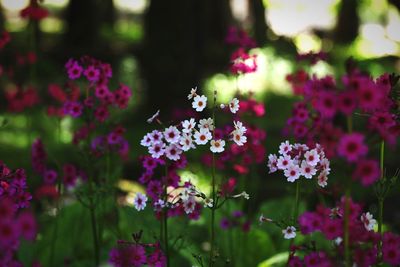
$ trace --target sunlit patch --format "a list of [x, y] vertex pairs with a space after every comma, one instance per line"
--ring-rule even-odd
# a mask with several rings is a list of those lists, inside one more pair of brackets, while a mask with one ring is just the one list
[[356, 52], [361, 58], [380, 57], [387, 55], [398, 55], [400, 52], [399, 44], [387, 38], [385, 34], [385, 29], [382, 25], [373, 23], [369, 23], [361, 26], [359, 31], [361, 32], [360, 36], [356, 41], [355, 46]]
[[329, 29], [333, 27], [335, 23], [335, 17], [334, 6], [338, 4], [338, 0], [322, 0], [316, 1], [302, 0], [263, 0], [267, 7], [266, 12], [266, 19], [271, 28], [277, 35], [294, 36], [302, 32], [312, 28]]
[[29, 0], [1, 0], [1, 4], [4, 9], [10, 11], [18, 11], [24, 8], [29, 4]]
[[392, 40], [398, 42], [400, 42], [400, 14], [398, 10], [393, 7], [390, 7], [388, 12], [387, 15], [388, 22], [386, 28], [387, 37]]
[[114, 0], [114, 4], [117, 9], [127, 11], [134, 13], [143, 13], [148, 6], [149, 5], [149, 1], [145, 0]]
[[47, 17], [40, 21], [40, 27], [41, 31], [49, 33], [61, 33], [63, 29], [64, 24], [62, 20], [50, 17]]
[[322, 44], [321, 39], [320, 39], [316, 36], [314, 34], [308, 33], [301, 33], [294, 38], [294, 42], [296, 46], [299, 53], [306, 53], [310, 51], [314, 51], [316, 52], [321, 50]]

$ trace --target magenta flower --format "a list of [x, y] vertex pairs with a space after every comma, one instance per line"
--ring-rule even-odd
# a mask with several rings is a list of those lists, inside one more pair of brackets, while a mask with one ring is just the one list
[[334, 92], [326, 91], [320, 91], [314, 103], [315, 103], [314, 106], [316, 110], [320, 112], [321, 116], [324, 118], [331, 118], [336, 114], [337, 108], [337, 102], [336, 98], [337, 98], [336, 94]]
[[84, 72], [84, 74], [88, 81], [93, 82], [95, 82], [99, 80], [100, 76], [100, 71], [97, 69], [92, 65], [89, 65]]
[[357, 180], [360, 180], [363, 186], [368, 186], [372, 184], [377, 180], [378, 180], [381, 174], [381, 171], [378, 163], [376, 160], [368, 159], [363, 159], [358, 162], [355, 170], [353, 174], [353, 178]]
[[339, 141], [338, 148], [338, 154], [343, 157], [347, 159], [350, 162], [355, 162], [361, 157], [366, 155], [368, 151], [368, 147], [364, 144], [364, 137], [365, 136], [360, 133], [350, 133], [352, 134], [347, 134], [343, 135]]
[[5, 248], [12, 245], [18, 238], [19, 236], [19, 232], [17, 227], [15, 223], [11, 220], [0, 220], [0, 248], [4, 249]]
[[132, 266], [136, 267], [143, 266], [146, 262], [146, 258], [145, 249], [140, 245], [130, 245], [132, 246], [123, 247], [116, 249], [115, 248], [110, 251], [109, 262], [115, 267], [121, 267]]
[[32, 213], [28, 211], [25, 211], [19, 215], [17, 224], [19, 229], [19, 231], [24, 238], [28, 240], [34, 240], [36, 237], [37, 230], [37, 226], [36, 221]]

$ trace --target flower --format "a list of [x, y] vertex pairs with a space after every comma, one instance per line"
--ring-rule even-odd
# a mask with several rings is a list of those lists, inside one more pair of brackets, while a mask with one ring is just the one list
[[179, 141], [180, 147], [183, 151], [187, 151], [193, 148], [195, 148], [195, 144], [194, 146], [193, 141], [191, 135], [187, 134], [188, 133], [183, 133], [181, 136], [180, 143]]
[[350, 162], [355, 162], [361, 157], [366, 155], [368, 151], [368, 147], [364, 144], [364, 137], [365, 136], [360, 133], [349, 133], [351, 134], [347, 134], [343, 135], [339, 141], [338, 148], [338, 154], [343, 157], [344, 157]]
[[319, 186], [323, 187], [327, 186], [327, 182], [328, 178], [327, 175], [328, 175], [326, 171], [322, 171], [317, 178], [317, 182]]
[[211, 131], [215, 130], [214, 129], [213, 120], [212, 118], [209, 118], [205, 119], [201, 119], [199, 122], [199, 130], [204, 129]]
[[157, 142], [148, 147], [149, 154], [150, 153], [153, 158], [158, 158], [165, 154], [165, 144], [161, 142]]
[[152, 142], [151, 134], [149, 133], [147, 133], [142, 139], [140, 143], [143, 146], [147, 147], [151, 146], [153, 141]]
[[247, 200], [250, 198], [249, 194], [244, 191], [239, 194], [232, 196], [232, 198], [237, 198], [242, 197]]
[[381, 171], [378, 163], [376, 160], [368, 159], [363, 159], [358, 162], [355, 170], [353, 174], [353, 178], [355, 179], [359, 179], [360, 180], [362, 185], [364, 186], [368, 186], [372, 184], [377, 180], [378, 180], [381, 174]]
[[192, 213], [195, 209], [196, 205], [195, 199], [194, 197], [190, 197], [185, 201], [183, 201], [183, 207], [186, 214], [188, 214]]
[[247, 142], [247, 138], [242, 131], [236, 130], [232, 132], [232, 139], [238, 146], [242, 146]]
[[178, 146], [174, 144], [170, 144], [167, 148], [166, 146], [165, 153], [166, 157], [170, 159], [171, 160], [176, 161], [180, 159], [180, 154], [181, 156], [182, 151]]
[[188, 133], [188, 134], [192, 132], [192, 131], [196, 125], [196, 122], [194, 118], [190, 118], [189, 120], [184, 120], [181, 124], [183, 128], [182, 131], [184, 133]]
[[208, 141], [212, 139], [212, 135], [210, 131], [207, 129], [203, 128], [198, 131], [196, 131], [194, 135], [195, 141], [195, 143], [199, 145], [203, 145], [207, 143]]
[[166, 141], [172, 144], [178, 143], [180, 139], [180, 131], [174, 126], [170, 126], [164, 130], [164, 137]]
[[160, 110], [157, 110], [157, 112], [151, 116], [151, 117], [147, 119], [147, 123], [151, 124], [155, 119], [159, 116]]
[[229, 104], [229, 108], [231, 112], [235, 114], [239, 109], [239, 100], [237, 98], [233, 98], [230, 102]]
[[372, 231], [377, 222], [369, 212], [365, 213], [363, 213], [360, 218], [365, 227], [368, 231]]
[[289, 153], [292, 149], [292, 145], [288, 143], [290, 142], [288, 141], [284, 141], [286, 142], [282, 142], [279, 147], [279, 153], [283, 155], [285, 155]]
[[289, 182], [293, 182], [298, 179], [299, 179], [300, 175], [301, 174], [300, 169], [297, 165], [293, 164], [290, 164], [287, 169], [284, 170], [284, 174], [287, 178], [288, 183]]
[[269, 173], [272, 173], [277, 171], [278, 170], [277, 163], [278, 160], [277, 155], [273, 154], [270, 154], [268, 157], [268, 168], [270, 169]]
[[139, 211], [144, 210], [145, 206], [146, 208], [146, 203], [148, 199], [146, 195], [139, 192], [140, 193], [137, 193], [134, 199], [134, 203], [133, 203], [135, 208]]
[[318, 163], [320, 159], [320, 157], [317, 151], [318, 150], [313, 149], [306, 152], [304, 156], [306, 160], [306, 163], [311, 166], [316, 166]]
[[287, 169], [289, 166], [293, 164], [293, 162], [292, 158], [288, 155], [283, 155], [278, 158], [277, 161], [276, 165], [278, 169], [283, 170]]
[[216, 153], [220, 153], [224, 151], [225, 141], [220, 139], [216, 140], [211, 140], [211, 146], [210, 148], [211, 152]]
[[235, 131], [238, 131], [242, 133], [246, 133], [247, 130], [245, 126], [243, 126], [243, 123], [239, 121], [234, 121], [234, 125]]
[[296, 228], [293, 226], [288, 226], [288, 227], [282, 230], [282, 232], [284, 236], [285, 239], [292, 239], [296, 237]]
[[197, 92], [197, 87], [193, 88], [192, 87], [190, 94], [188, 96], [188, 100], [189, 100], [196, 96], [197, 95], [196, 90]]
[[305, 178], [310, 179], [315, 175], [317, 170], [316, 169], [315, 167], [308, 164], [308, 162], [304, 161], [303, 160], [301, 166], [300, 171], [302, 176], [303, 175]]
[[209, 198], [205, 198], [204, 201], [204, 205], [205, 209], [207, 207], [212, 208], [214, 204], [213, 203], [213, 199]]
[[206, 96], [202, 95], [196, 95], [193, 99], [192, 106], [195, 110], [199, 112], [203, 111], [206, 106], [207, 100]]

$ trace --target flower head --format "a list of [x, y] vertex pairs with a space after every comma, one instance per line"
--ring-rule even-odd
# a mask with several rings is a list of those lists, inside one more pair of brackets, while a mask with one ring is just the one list
[[139, 211], [144, 210], [145, 206], [146, 208], [146, 203], [148, 199], [146, 195], [139, 192], [138, 192], [135, 197], [134, 199], [134, 203], [133, 203], [135, 208]]
[[292, 239], [296, 237], [296, 228], [293, 226], [288, 226], [288, 227], [282, 230], [282, 234], [283, 234], [285, 239]]
[[206, 106], [207, 102], [207, 97], [203, 95], [196, 95], [193, 99], [192, 106], [195, 110], [199, 112], [203, 111]]

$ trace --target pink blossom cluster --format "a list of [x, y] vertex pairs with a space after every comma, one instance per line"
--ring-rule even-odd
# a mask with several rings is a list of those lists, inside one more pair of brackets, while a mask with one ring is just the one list
[[84, 91], [86, 97], [82, 100], [80, 100], [79, 95], [75, 93], [77, 85], [71, 81], [67, 89], [71, 92], [71, 97], [65, 97], [69, 94], [63, 94], [53, 87], [50, 93], [55, 96], [56, 99], [63, 104], [63, 114], [72, 116], [73, 117], [79, 117], [86, 114], [91, 120], [93, 119], [99, 122], [103, 122], [109, 118], [110, 114], [110, 108], [113, 106], [122, 109], [127, 108], [131, 95], [131, 91], [129, 87], [121, 83], [116, 90], [110, 91], [108, 83], [112, 75], [112, 70], [110, 65], [89, 57], [83, 57], [79, 60], [69, 59], [65, 66], [67, 70], [68, 75], [71, 80], [75, 80], [79, 78], [83, 75], [89, 84], [87, 86]]
[[225, 42], [228, 44], [233, 45], [240, 47], [252, 48], [256, 47], [256, 43], [247, 33], [247, 32], [239, 28], [233, 26], [229, 27], [229, 28], [225, 38]]
[[308, 145], [296, 143], [292, 145], [288, 141], [284, 141], [279, 148], [279, 156], [275, 154], [270, 154], [268, 158], [268, 165], [271, 174], [279, 170], [282, 171], [289, 182], [294, 182], [302, 176], [307, 179], [311, 179], [315, 176], [317, 176], [317, 182], [319, 186], [323, 187], [327, 186], [328, 175], [330, 174], [330, 161], [326, 158], [323, 147], [316, 143], [315, 148], [311, 149], [307, 146]]
[[35, 240], [37, 231], [37, 226], [35, 218], [32, 212], [23, 210], [27, 208], [32, 197], [27, 190], [26, 175], [24, 169], [10, 170], [4, 163], [0, 161], [0, 266], [22, 266], [22, 263], [18, 261], [18, 257], [16, 253], [20, 245], [20, 239], [31, 240]]
[[39, 6], [39, 0], [30, 0], [30, 4], [27, 7], [20, 11], [20, 15], [22, 18], [39, 21], [47, 17], [49, 14], [48, 10], [44, 8]]
[[257, 62], [256, 60], [257, 56], [255, 55], [250, 55], [250, 54], [246, 52], [244, 48], [240, 48], [238, 49], [232, 53], [231, 58], [231, 65], [230, 69], [231, 73], [236, 75], [250, 73], [257, 71]]
[[118, 247], [110, 250], [109, 257], [109, 262], [112, 266], [116, 267], [135, 266], [133, 267], [145, 266], [162, 267], [166, 266], [166, 258], [161, 249], [159, 243], [151, 244], [142, 244], [138, 242], [130, 242], [119, 240], [118, 243]]
[[18, 112], [16, 113], [22, 112], [26, 109], [30, 108], [34, 106], [39, 103], [39, 97], [35, 88], [30, 86], [24, 89], [21, 87], [15, 87], [11, 89], [5, 91], [5, 96], [8, 103], [8, 110], [11, 112]]
[[[362, 209], [361, 205], [343, 197], [336, 207], [330, 208], [320, 205], [317, 208], [315, 212], [307, 211], [300, 215], [298, 221], [302, 234], [306, 235], [310, 235], [316, 232], [321, 232], [327, 240], [332, 240], [334, 248], [334, 253], [321, 251], [312, 252], [308, 246], [294, 246], [291, 251], [289, 262], [289, 266], [337, 266], [343, 257], [344, 245], [344, 222], [345, 206], [347, 201], [349, 206], [348, 211], [349, 243], [352, 250], [352, 261], [359, 266], [371, 266], [377, 263], [377, 245], [380, 239], [380, 235], [373, 231], [376, 225], [376, 221], [370, 213], [362, 213]], [[383, 245], [382, 247], [383, 261], [394, 266], [400, 264], [400, 237], [390, 232], [386, 232], [383, 237]], [[294, 254], [305, 254], [302, 259]]]

